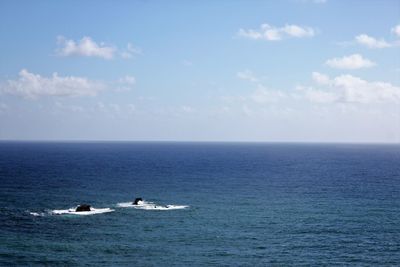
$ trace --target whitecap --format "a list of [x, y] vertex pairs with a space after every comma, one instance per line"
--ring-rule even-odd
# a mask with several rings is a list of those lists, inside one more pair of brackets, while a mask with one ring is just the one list
[[76, 208], [69, 208], [71, 209], [61, 210], [53, 210], [51, 213], [55, 215], [89, 215], [100, 214], [105, 213], [112, 212], [115, 210], [108, 208], [91, 208], [91, 210], [89, 211], [82, 211], [78, 212], [77, 213]]
[[156, 205], [152, 206], [147, 206], [142, 208], [142, 209], [151, 210], [172, 210], [185, 209], [189, 207], [186, 205], [173, 205], [159, 206]]
[[117, 206], [120, 207], [126, 208], [128, 207], [132, 207], [137, 206], [132, 204], [134, 203], [130, 202], [120, 202], [122, 203], [117, 203]]
[[190, 206], [184, 205], [160, 205], [153, 202], [141, 201], [139, 201], [137, 205], [135, 205], [131, 202], [126, 202], [118, 203], [117, 206], [125, 208], [130, 207], [137, 209], [150, 210], [172, 210], [185, 209], [189, 207]]
[[36, 217], [41, 216], [45, 216], [45, 213], [41, 212], [42, 213], [34, 212], [29, 212], [29, 214]]

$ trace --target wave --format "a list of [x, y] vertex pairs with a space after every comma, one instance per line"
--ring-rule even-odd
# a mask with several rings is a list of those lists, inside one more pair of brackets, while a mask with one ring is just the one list
[[172, 210], [185, 209], [189, 207], [190, 206], [184, 205], [160, 205], [153, 202], [141, 201], [139, 201], [137, 205], [135, 205], [131, 202], [126, 202], [118, 203], [117, 206], [119, 207], [126, 208], [131, 207], [136, 209], [151, 210]]
[[76, 212], [76, 208], [69, 208], [71, 209], [61, 210], [53, 210], [52, 209], [51, 214], [58, 215], [90, 215], [106, 213], [113, 212], [114, 210], [115, 209], [105, 208], [97, 208], [99, 209], [93, 208], [92, 207], [90, 211], [84, 211]]
[[[88, 215], [92, 215], [112, 212], [116, 210], [109, 208], [93, 208], [89, 211], [83, 211], [77, 212], [76, 207], [74, 208], [58, 210], [59, 209], [43, 212], [30, 212], [28, 211], [30, 215], [37, 217], [41, 217], [49, 215], [79, 215], [83, 216]], [[176, 210], [185, 209], [189, 207], [188, 205], [163, 205], [157, 204], [153, 202], [143, 201], [139, 201], [137, 205], [135, 205], [131, 202], [127, 202], [117, 203], [117, 207], [126, 208], [132, 208], [146, 210], [161, 210], [159, 211]]]
[[46, 213], [42, 212], [38, 213], [40, 212], [29, 212], [29, 214], [33, 216], [38, 217], [40, 216], [41, 217], [46, 215]]

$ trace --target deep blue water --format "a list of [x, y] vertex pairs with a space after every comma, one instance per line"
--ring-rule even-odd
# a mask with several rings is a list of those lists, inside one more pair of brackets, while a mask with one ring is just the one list
[[[30, 265], [161, 266], [199, 266], [338, 265], [359, 265], [382, 266], [400, 265], [400, 145], [213, 143], [127, 143], [123, 142], [63, 143], [0, 142], [0, 265]], [[190, 205], [187, 209], [163, 211], [116, 207], [116, 203], [132, 201], [136, 196], [160, 204]], [[53, 209], [68, 209], [82, 203], [89, 203], [98, 208], [114, 208], [114, 212], [87, 216], [50, 214]], [[37, 212], [42, 216], [33, 216], [30, 212]]]

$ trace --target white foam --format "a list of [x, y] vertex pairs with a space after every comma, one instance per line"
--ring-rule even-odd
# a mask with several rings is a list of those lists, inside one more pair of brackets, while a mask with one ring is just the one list
[[74, 215], [90, 215], [106, 213], [114, 211], [113, 209], [107, 208], [97, 208], [99, 209], [93, 208], [92, 207], [90, 211], [82, 211], [78, 212], [77, 213], [76, 208], [69, 208], [71, 209], [63, 210], [54, 210], [50, 213], [57, 215], [69, 215], [67, 214]]
[[184, 205], [159, 205], [152, 202], [143, 201], [139, 201], [137, 205], [135, 205], [131, 202], [127, 202], [119, 203], [117, 205], [118, 207], [122, 207], [126, 208], [131, 207], [136, 209], [151, 210], [172, 210], [185, 209], [189, 207], [190, 206]]
[[172, 210], [185, 209], [189, 207], [186, 205], [165, 205], [167, 206], [147, 205], [149, 206], [138, 207], [136, 207], [140, 209], [151, 210]]
[[41, 212], [42, 213], [34, 212], [29, 212], [29, 214], [37, 217], [38, 216], [45, 216], [45, 213]]
[[121, 203], [117, 203], [117, 206], [120, 207], [126, 208], [129, 207], [134, 207], [135, 205], [134, 206], [132, 202], [123, 202]]

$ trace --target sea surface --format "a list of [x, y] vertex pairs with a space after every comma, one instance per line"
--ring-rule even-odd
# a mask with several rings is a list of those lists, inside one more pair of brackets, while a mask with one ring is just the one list
[[[319, 266], [323, 265], [400, 266], [400, 145], [322, 144], [234, 143], [115, 142], [0, 142], [0, 266], [261, 266]], [[96, 210], [88, 214], [78, 214], [68, 211], [83, 203], [92, 205]], [[139, 207], [130, 204], [137, 196], [146, 200]]]

